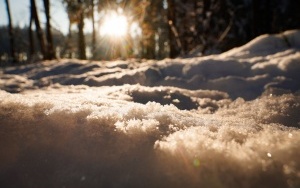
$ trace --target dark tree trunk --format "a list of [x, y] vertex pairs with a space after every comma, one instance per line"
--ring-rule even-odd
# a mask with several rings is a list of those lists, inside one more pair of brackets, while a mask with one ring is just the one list
[[67, 44], [68, 59], [69, 58], [73, 58], [74, 48], [72, 44], [73, 44], [72, 38], [72, 34], [71, 25], [72, 25], [70, 21], [68, 28]]
[[40, 49], [44, 59], [46, 59], [46, 52], [45, 41], [42, 29], [41, 29], [39, 20], [36, 7], [35, 0], [30, 0], [31, 6], [31, 13], [33, 17], [33, 19], [35, 22], [36, 31], [38, 40], [39, 40], [40, 45]]
[[268, 0], [263, 0], [265, 1], [259, 0], [253, 0], [252, 3], [252, 13], [253, 17], [251, 21], [252, 21], [252, 38], [259, 35], [267, 33], [271, 33], [271, 24], [269, 23], [272, 23], [271, 16], [272, 13], [271, 12], [270, 1]]
[[274, 7], [273, 8], [272, 1], [268, 0], [266, 0], [265, 7], [264, 7], [266, 14], [264, 22], [265, 26], [265, 30], [264, 33], [275, 33], [274, 28], [272, 28], [273, 18], [273, 16], [272, 11]]
[[35, 52], [35, 48], [33, 35], [32, 28], [33, 16], [31, 11], [30, 17], [29, 28], [28, 27], [29, 39], [29, 58], [33, 58], [31, 57], [33, 56]]
[[78, 2], [80, 5], [81, 6], [78, 13], [79, 17], [78, 24], [77, 23], [78, 29], [78, 45], [79, 55], [79, 59], [86, 59], [86, 51], [85, 51], [86, 49], [85, 38], [83, 30], [84, 28], [84, 11], [82, 7], [82, 3], [81, 0], [78, 0]]
[[202, 2], [198, 0], [194, 0], [194, 4], [195, 20], [195, 24], [194, 39], [195, 37], [194, 44], [195, 46], [200, 43], [199, 35], [200, 33], [199, 34], [199, 30], [201, 23], [200, 14], [201, 8], [201, 4], [203, 9], [203, 2]]
[[142, 57], [148, 59], [154, 59], [155, 57], [155, 33], [153, 20], [155, 19], [154, 16], [154, 10], [155, 10], [154, 6], [155, 1], [149, 1], [149, 5], [147, 6], [145, 11], [146, 11], [142, 25], [142, 42], [143, 48], [142, 53]]
[[96, 37], [95, 22], [94, 7], [95, 7], [94, 0], [91, 0], [91, 4], [92, 12], [91, 11], [92, 19], [92, 51], [93, 59], [95, 59], [96, 55]]
[[176, 20], [175, 9], [175, 5], [174, 0], [167, 0], [168, 6], [168, 11], [167, 16], [168, 16], [169, 34], [169, 38], [170, 54], [169, 53], [170, 58], [174, 58], [178, 56], [180, 52], [179, 52], [176, 41], [177, 40], [176, 37], [174, 30], [174, 29], [176, 26]]
[[163, 3], [162, 5], [161, 3], [160, 8], [157, 13], [161, 15], [161, 17], [159, 21], [160, 22], [156, 28], [158, 30], [156, 31], [158, 35], [158, 50], [157, 52], [156, 59], [161, 59], [165, 58], [166, 54], [166, 45], [165, 45], [168, 40], [168, 24], [166, 23], [167, 17], [167, 10], [163, 7]]
[[54, 59], [56, 58], [55, 55], [53, 43], [53, 39], [52, 35], [50, 19], [51, 19], [50, 16], [50, 4], [49, 0], [44, 0], [44, 4], [46, 19], [46, 29], [47, 33], [46, 31], [47, 45], [47, 54], [46, 59]]
[[13, 63], [17, 62], [17, 61], [15, 53], [14, 37], [13, 25], [12, 27], [12, 20], [11, 16], [10, 9], [9, 1], [7, 0], [5, 0], [7, 12], [8, 18], [8, 25], [9, 33], [10, 47], [10, 51]]
[[202, 43], [203, 43], [202, 51], [203, 55], [207, 49], [209, 44], [208, 45], [208, 40], [207, 40], [210, 27], [209, 25], [210, 20], [208, 19], [211, 19], [207, 17], [208, 13], [210, 10], [211, 5], [211, 1], [209, 0], [203, 0], [203, 8], [202, 17], [202, 21], [204, 24], [203, 23], [202, 39], [203, 39]]
[[203, 0], [203, 18], [206, 19], [207, 18], [207, 14], [210, 8], [211, 4], [210, 0]]

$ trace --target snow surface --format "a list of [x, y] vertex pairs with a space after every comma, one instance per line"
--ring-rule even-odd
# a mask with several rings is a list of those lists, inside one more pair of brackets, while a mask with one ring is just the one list
[[218, 55], [180, 59], [167, 59], [160, 61], [135, 60], [107, 62], [94, 62], [73, 60], [46, 61], [38, 63], [0, 69], [0, 187], [184, 187], [235, 188], [300, 187], [300, 69], [300, 31], [289, 31], [276, 35], [263, 35], [243, 46]]

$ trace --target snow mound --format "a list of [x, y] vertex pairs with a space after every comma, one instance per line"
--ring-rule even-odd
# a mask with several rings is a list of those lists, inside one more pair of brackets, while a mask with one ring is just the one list
[[222, 54], [204, 57], [199, 57], [184, 59], [168, 59], [160, 61], [144, 61], [140, 63], [133, 60], [129, 61], [101, 62], [93, 62], [73, 60], [48, 61], [42, 62], [37, 65], [24, 65], [16, 68], [12, 67], [3, 69], [0, 78], [0, 88], [10, 92], [20, 92], [30, 88], [34, 89], [49, 86], [53, 84], [70, 85], [105, 86], [109, 86], [129, 84], [133, 85], [138, 84], [145, 86], [172, 86], [192, 90], [216, 90], [226, 92], [233, 99], [241, 97], [247, 100], [255, 99], [265, 91], [271, 88], [277, 88], [295, 92], [300, 88], [300, 78], [298, 73], [300, 70], [300, 31], [296, 30], [292, 30], [276, 35], [264, 35], [257, 38], [245, 45], [231, 50]]
[[[125, 90], [122, 86], [115, 88], [94, 88], [80, 87], [60, 88], [56, 90], [37, 91], [24, 94], [11, 94], [4, 92], [0, 92], [0, 122], [1, 126], [0, 147], [0, 167], [1, 171], [0, 184], [5, 187], [39, 187], [43, 186], [50, 187], [178, 187], [186, 186], [191, 187], [296, 187], [300, 185], [300, 163], [299, 159], [300, 151], [299, 111], [300, 107], [300, 97], [292, 95], [272, 96], [263, 97], [254, 101], [246, 101], [239, 99], [233, 102], [229, 100], [223, 101], [216, 113], [209, 113], [199, 110], [188, 111], [179, 109], [172, 105], [164, 105], [154, 102], [143, 104], [136, 103], [131, 100], [130, 95], [138, 90], [140, 96], [144, 92], [146, 97], [156, 94], [156, 89], [136, 88], [139, 86], [127, 86]], [[126, 93], [131, 88], [129, 98]]]
[[298, 30], [291, 30], [279, 34], [273, 35], [266, 34], [264, 35], [259, 36], [251, 41], [247, 44], [241, 47], [230, 50], [227, 52], [222, 55], [230, 56], [234, 56], [236, 57], [243, 58], [257, 56], [264, 56], [276, 53], [277, 53], [284, 50], [282, 49], [296, 48], [300, 48], [300, 31]]
[[246, 188], [252, 187], [263, 188], [293, 188], [300, 187], [300, 94], [299, 90], [300, 52], [300, 31], [289, 31], [276, 35], [265, 35], [257, 38], [245, 45], [219, 55], [181, 59], [167, 59], [160, 61], [139, 61], [135, 60], [106, 62], [94, 62], [74, 60], [45, 61], [38, 63], [0, 69], [0, 187], [147, 187], [191, 187]]

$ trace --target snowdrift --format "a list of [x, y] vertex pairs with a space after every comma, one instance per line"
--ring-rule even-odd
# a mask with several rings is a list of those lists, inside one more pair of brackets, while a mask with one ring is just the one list
[[299, 92], [300, 84], [300, 31], [288, 31], [280, 34], [260, 36], [244, 46], [229, 51], [219, 55], [181, 59], [168, 59], [160, 61], [136, 61], [93, 62], [74, 60], [46, 61], [40, 63], [0, 69], [0, 187], [212, 187], [245, 188], [256, 187], [295, 188], [300, 186], [300, 97]]

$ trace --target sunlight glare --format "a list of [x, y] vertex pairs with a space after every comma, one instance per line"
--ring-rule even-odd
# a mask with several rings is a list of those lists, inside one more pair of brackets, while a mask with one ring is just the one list
[[101, 26], [100, 33], [103, 36], [118, 37], [122, 37], [126, 35], [128, 31], [128, 23], [127, 18], [123, 15], [119, 14], [115, 12], [109, 12], [104, 18], [103, 22]]

